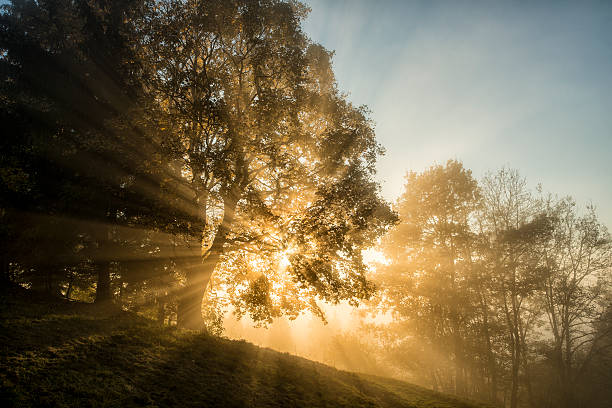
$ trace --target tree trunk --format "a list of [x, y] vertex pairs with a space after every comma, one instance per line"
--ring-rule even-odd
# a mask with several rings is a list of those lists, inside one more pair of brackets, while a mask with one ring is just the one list
[[199, 330], [203, 328], [204, 322], [202, 316], [202, 302], [205, 289], [206, 288], [196, 282], [198, 281], [192, 278], [187, 278], [187, 282], [184, 288], [182, 289], [178, 305], [177, 314], [178, 312], [177, 323], [179, 327], [194, 330]]
[[511, 340], [512, 342], [511, 352], [512, 358], [512, 372], [511, 399], [511, 408], [516, 408], [518, 404], [519, 373], [520, 363], [520, 348], [516, 341], [514, 333]]
[[46, 276], [46, 287], [45, 289], [46, 293], [54, 297], [62, 297], [60, 285], [58, 278], [59, 273], [54, 273], [57, 267], [53, 267], [48, 269]]
[[3, 251], [0, 255], [0, 285], [5, 286], [11, 281], [9, 274], [10, 266], [8, 255], [8, 254], [4, 252], [4, 249]]
[[439, 390], [439, 388], [436, 374], [435, 369], [431, 369], [430, 373], [432, 384], [432, 390], [438, 392]]
[[186, 284], [181, 293], [177, 310], [177, 325], [182, 328], [197, 330], [201, 330], [204, 325], [202, 314], [202, 303], [208, 284], [221, 257], [228, 233], [234, 221], [238, 193], [234, 193], [224, 199], [224, 213], [222, 221], [219, 225], [212, 244], [203, 257], [201, 255], [201, 242], [191, 246], [189, 256], [179, 258], [179, 267], [186, 273]]
[[165, 303], [160, 296], [156, 298], [157, 308], [157, 319], [158, 321], [162, 326], [165, 322], [165, 318], [166, 314], [165, 309]]
[[522, 333], [520, 338], [521, 346], [521, 360], [523, 365], [524, 375], [524, 383], [527, 390], [527, 394], [529, 399], [529, 407], [536, 408], [535, 400], [533, 390], [532, 388], [531, 373], [529, 366], [527, 350], [527, 346], [524, 332], [520, 332]]
[[123, 307], [124, 303], [124, 286], [123, 277], [121, 273], [119, 276], [119, 283], [118, 281], [119, 286], [118, 303], [120, 307]]
[[464, 372], [463, 361], [463, 353], [462, 340], [459, 333], [458, 324], [455, 324], [455, 331], [453, 335], [454, 339], [455, 369], [455, 395], [466, 396], [466, 384]]
[[112, 299], [111, 292], [110, 283], [111, 285], [110, 275], [111, 261], [102, 261], [97, 264], [98, 279], [97, 283], [96, 292], [96, 297], [95, 302], [98, 303], [110, 301]]
[[490, 401], [497, 404], [497, 392], [498, 388], [497, 381], [497, 369], [495, 357], [493, 350], [490, 332], [489, 329], [488, 314], [487, 309], [488, 311], [486, 300], [483, 303], [483, 312], [484, 320], [483, 325], [486, 344], [487, 368], [489, 373], [490, 379], [490, 390], [489, 388]]
[[563, 370], [565, 374], [564, 377], [563, 392], [564, 396], [565, 406], [569, 408], [574, 406], [574, 380], [572, 362], [572, 341], [570, 331], [570, 326], [568, 312], [566, 312], [566, 316], [564, 316], [565, 336], [565, 358]]
[[74, 273], [71, 269], [69, 279], [68, 286], [66, 290], [65, 297], [66, 299], [70, 299], [70, 296], [72, 291], [74, 278]]
[[[504, 295], [504, 310], [508, 327], [508, 333], [511, 361], [511, 378], [510, 401], [510, 408], [516, 408], [518, 404], [519, 373], [520, 361], [520, 346], [518, 342], [518, 332], [516, 326], [517, 316], [515, 300], [512, 293], [510, 296], [512, 300], [512, 314], [509, 309], [506, 295]], [[504, 400], [506, 400], [506, 396], [504, 393]]]
[[[221, 255], [220, 250], [211, 251], [203, 262], [201, 256], [191, 260], [184, 260], [180, 266], [186, 275], [186, 284], [181, 292], [177, 312], [177, 323], [179, 327], [194, 330], [201, 330], [205, 324], [202, 315], [202, 303], [209, 282], [217, 265]], [[214, 240], [217, 241], [217, 236]]]
[[35, 272], [38, 272], [34, 274], [31, 279], [31, 289], [36, 292], [42, 293], [46, 292], [47, 286], [47, 279], [46, 274], [41, 273], [37, 271]]

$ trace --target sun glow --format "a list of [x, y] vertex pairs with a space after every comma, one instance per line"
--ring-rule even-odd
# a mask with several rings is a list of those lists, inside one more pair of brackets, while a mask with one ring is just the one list
[[390, 262], [386, 257], [383, 252], [376, 248], [369, 248], [362, 252], [363, 259], [366, 264], [372, 268], [376, 269], [375, 268], [377, 264], [388, 265]]

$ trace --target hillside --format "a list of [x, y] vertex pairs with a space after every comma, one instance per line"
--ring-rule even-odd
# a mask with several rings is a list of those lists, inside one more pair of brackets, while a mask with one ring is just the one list
[[144, 318], [110, 307], [33, 297], [19, 289], [13, 289], [9, 293], [3, 292], [0, 302], [0, 407], [74, 407], [133, 406], [164, 407], [459, 407], [466, 408], [482, 406], [465, 402], [400, 381], [345, 372], [301, 358], [258, 347], [242, 341], [234, 341], [162, 327]]

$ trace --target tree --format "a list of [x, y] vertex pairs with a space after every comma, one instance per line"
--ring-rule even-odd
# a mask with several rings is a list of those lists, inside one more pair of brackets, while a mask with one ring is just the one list
[[401, 366], [403, 373], [419, 373], [420, 381], [435, 388], [462, 393], [496, 403], [509, 402], [509, 406], [591, 406], [595, 400], [590, 394], [609, 398], [605, 388], [610, 376], [602, 373], [609, 365], [610, 272], [612, 268], [610, 236], [590, 206], [584, 215], [578, 215], [572, 198], [559, 199], [533, 194], [517, 171], [504, 168], [486, 175], [478, 185], [460, 163], [451, 160], [444, 166], [433, 166], [422, 173], [408, 173], [405, 191], [395, 205], [401, 220], [381, 242], [388, 263], [378, 266], [376, 281], [381, 286], [373, 312], [392, 311], [395, 321], [374, 328], [390, 352], [385, 352], [394, 365]]
[[[357, 301], [370, 295], [373, 286], [366, 280], [361, 251], [377, 238], [395, 218], [372, 179], [377, 156], [381, 153], [365, 108], [352, 106], [336, 89], [331, 66], [331, 53], [306, 39], [299, 25], [307, 10], [302, 4], [279, 1], [195, 1], [127, 2], [54, 0], [39, 2], [17, 0], [6, 6], [1, 20], [2, 116], [11, 126], [2, 161], [3, 217], [12, 226], [3, 231], [3, 276], [7, 276], [10, 264], [33, 273], [33, 278], [53, 269], [59, 277], [77, 265], [88, 264], [83, 270], [97, 273], [97, 300], [113, 298], [113, 277], [135, 284], [133, 277], [154, 281], [161, 265], [185, 283], [177, 299], [180, 326], [202, 327], [201, 304], [208, 282], [216, 269], [239, 278], [244, 268], [255, 270], [256, 256], [266, 260], [257, 277], [248, 276], [249, 288], [237, 296], [248, 310], [266, 318], [283, 310], [294, 313], [296, 308], [287, 301], [280, 308], [271, 301], [276, 283], [267, 278], [284, 279], [293, 299], [319, 313], [315, 298]], [[32, 224], [34, 235], [62, 231], [61, 251], [39, 248], [41, 253], [57, 252], [62, 255], [55, 268], [29, 264], [14, 249], [27, 247], [29, 233], [20, 226]], [[279, 263], [287, 266], [284, 278], [278, 275]], [[141, 272], [147, 262], [153, 263], [149, 275]], [[40, 228], [42, 218], [53, 228]]]
[[548, 275], [542, 286], [544, 306], [548, 319], [549, 328], [552, 334], [552, 362], [558, 377], [561, 400], [561, 405], [568, 407], [577, 406], [577, 387], [588, 366], [591, 359], [599, 353], [601, 331], [599, 322], [605, 315], [607, 298], [610, 292], [610, 283], [607, 275], [612, 267], [612, 247], [610, 237], [606, 229], [598, 220], [593, 206], [588, 208], [584, 216], [577, 216], [574, 201], [567, 198], [549, 204], [549, 212], [554, 221], [553, 234], [545, 250]]
[[[471, 268], [474, 237], [469, 227], [479, 201], [479, 190], [476, 182], [459, 161], [449, 160], [445, 166], [433, 166], [420, 174], [412, 172], [407, 175], [405, 190], [396, 205], [400, 218], [400, 224], [384, 239], [383, 248], [391, 263], [382, 274], [381, 285], [384, 291], [383, 297], [387, 299], [400, 320], [412, 320], [416, 326], [411, 330], [426, 347], [451, 356], [454, 369], [454, 379], [450, 381], [455, 393], [466, 394], [465, 361], [465, 344], [474, 311], [474, 303], [467, 285]], [[434, 389], [440, 380], [433, 369], [432, 376]]]
[[[65, 257], [74, 251], [78, 237], [88, 223], [118, 224], [117, 211], [122, 210], [122, 181], [134, 168], [133, 154], [135, 137], [127, 138], [128, 130], [120, 131], [112, 124], [132, 106], [139, 87], [133, 82], [136, 68], [126, 62], [132, 57], [130, 22], [142, 2], [72, 1], [53, 0], [44, 2], [16, 1], [3, 7], [0, 46], [3, 50], [2, 64], [3, 70], [2, 113], [9, 126], [7, 130], [7, 160], [10, 172], [21, 176], [3, 180], [11, 192], [2, 206], [7, 213], [26, 221], [13, 232], [14, 241], [21, 242], [32, 233], [37, 237], [37, 247], [47, 261], [32, 269], [38, 273], [59, 274], [66, 263], [48, 263], [55, 253]], [[98, 246], [103, 247], [107, 235], [106, 230], [97, 236]], [[105, 276], [104, 268], [99, 266], [100, 275]], [[27, 186], [16, 184], [21, 179]]]
[[582, 404], [583, 407], [594, 407], [601, 408], [609, 406], [612, 402], [612, 306], [612, 299], [608, 297], [604, 313], [594, 322], [595, 329], [594, 336], [594, 340], [590, 345], [588, 357], [584, 362], [580, 375], [580, 379], [578, 387], [579, 392], [575, 400]]
[[17, 0], [4, 7], [1, 19], [2, 117], [7, 126], [7, 137], [3, 138], [2, 179], [2, 216], [6, 221], [2, 239], [3, 271], [10, 265], [19, 265], [28, 283], [56, 292], [69, 269], [85, 262], [91, 265], [86, 270], [96, 275], [96, 301], [107, 301], [112, 298], [111, 271], [125, 255], [126, 229], [119, 227], [175, 232], [184, 228], [174, 220], [191, 221], [176, 203], [176, 187], [181, 177], [172, 178], [161, 155], [157, 123], [150, 118], [153, 102], [145, 90], [142, 61], [138, 58], [139, 32], [147, 2], [136, 0], [122, 2], [53, 0], [38, 2]]
[[[285, 257], [289, 264], [287, 269], [297, 284], [315, 290], [309, 294], [333, 301], [348, 299], [353, 301], [370, 296], [373, 287], [365, 278], [361, 251], [375, 240], [393, 220], [392, 212], [379, 196], [377, 185], [371, 181], [376, 158], [382, 151], [377, 143], [365, 109], [352, 107], [337, 90], [331, 68], [331, 53], [308, 40], [301, 30], [300, 21], [307, 13], [303, 5], [279, 1], [160, 1], [148, 21], [152, 29], [143, 36], [143, 57], [149, 68], [149, 86], [159, 104], [158, 122], [165, 132], [162, 144], [182, 175], [186, 186], [183, 203], [198, 219], [190, 224], [175, 258], [186, 279], [179, 303], [179, 325], [196, 329], [202, 325], [201, 306], [207, 285], [221, 262], [226, 273], [234, 266], [242, 271], [254, 263], [243, 262], [250, 251], [259, 257]], [[250, 281], [257, 307], [267, 302], [271, 283], [264, 275]], [[273, 273], [270, 268], [260, 268], [260, 272]]]
[[511, 384], [510, 407], [515, 408], [519, 400], [520, 371], [523, 366], [529, 398], [533, 401], [528, 362], [528, 340], [541, 313], [541, 309], [537, 307], [535, 299], [536, 291], [546, 275], [546, 269], [543, 265], [543, 248], [551, 233], [551, 219], [545, 215], [540, 202], [534, 199], [526, 186], [525, 179], [520, 176], [517, 171], [503, 168], [496, 173], [486, 175], [481, 184], [483, 201], [482, 210], [479, 219], [482, 236], [486, 238], [484, 261], [492, 274], [495, 297], [504, 320], [511, 368]]

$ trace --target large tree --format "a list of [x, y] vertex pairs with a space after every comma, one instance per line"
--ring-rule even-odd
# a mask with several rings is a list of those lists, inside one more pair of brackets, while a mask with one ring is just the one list
[[[248, 287], [235, 296], [236, 305], [265, 320], [284, 311], [296, 313], [296, 302], [320, 313], [314, 298], [355, 301], [370, 295], [373, 286], [367, 281], [361, 254], [395, 219], [372, 179], [376, 158], [381, 152], [365, 108], [354, 107], [337, 90], [331, 67], [331, 53], [309, 40], [299, 26], [308, 9], [299, 3], [278, 1], [189, 1], [129, 2], [52, 0], [37, 2], [16, 0], [6, 7], [1, 20], [2, 116], [11, 125], [2, 162], [3, 217], [11, 227], [3, 230], [3, 276], [7, 276], [9, 263], [39, 274], [51, 268], [40, 264], [27, 265], [33, 257], [16, 258], [15, 235], [23, 248], [29, 248], [25, 227], [31, 224], [35, 242], [41, 235], [63, 246], [59, 251], [38, 246], [41, 254], [78, 255], [74, 260], [63, 257], [55, 263], [60, 273], [81, 260], [98, 273], [97, 300], [112, 298], [111, 270], [122, 282], [152, 278], [155, 274], [131, 273], [150, 262], [153, 270], [180, 271], [183, 288], [179, 294], [179, 324], [186, 327], [202, 327], [201, 301], [214, 270], [221, 270], [235, 287]], [[272, 301], [281, 282], [287, 290], [280, 302]]]
[[379, 195], [378, 186], [372, 180], [376, 158], [381, 152], [365, 109], [353, 107], [337, 89], [331, 67], [331, 53], [307, 39], [299, 25], [307, 10], [301, 4], [273, 0], [251, 1], [167, 1], [159, 1], [148, 22], [152, 29], [143, 35], [142, 56], [150, 68], [148, 85], [159, 104], [158, 121], [165, 134], [162, 144], [175, 169], [179, 169], [186, 186], [180, 204], [198, 219], [191, 222], [174, 259], [185, 275], [185, 285], [179, 300], [179, 325], [196, 328], [202, 325], [201, 308], [207, 285], [215, 270], [242, 272], [249, 268], [259, 270], [250, 282], [251, 304], [257, 308], [273, 306], [269, 296], [273, 286], [269, 278], [278, 267], [278, 262], [268, 262], [269, 268], [255, 267], [257, 260], [244, 261], [254, 251], [257, 258], [288, 262], [287, 277], [310, 295], [332, 301], [356, 300], [370, 296], [373, 287], [365, 278], [361, 251], [372, 243], [394, 219], [391, 211]]

